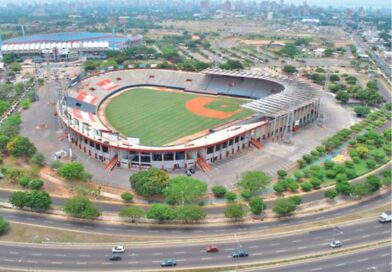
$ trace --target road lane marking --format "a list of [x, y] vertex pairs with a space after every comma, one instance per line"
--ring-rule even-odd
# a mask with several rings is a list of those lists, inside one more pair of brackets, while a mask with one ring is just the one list
[[228, 248], [224, 249], [224, 251], [231, 251], [235, 249], [233, 248]]
[[256, 253], [252, 254], [252, 256], [260, 256], [264, 254], [262, 253]]
[[14, 262], [17, 260], [13, 259], [3, 259], [3, 261], [8, 262]]
[[147, 232], [154, 233], [158, 233], [158, 231], [156, 230], [150, 230]]
[[354, 232], [358, 232], [363, 231], [363, 228], [358, 228], [354, 230]]
[[28, 260], [25, 262], [30, 263], [37, 263], [37, 261], [33, 260]]
[[9, 254], [15, 255], [19, 255], [19, 252], [10, 251]]
[[320, 267], [315, 268], [311, 269], [311, 271], [319, 271], [323, 269]]
[[387, 253], [380, 255], [383, 257], [391, 255], [389, 254], [391, 253]]
[[364, 262], [370, 260], [367, 258], [362, 259], [358, 260], [358, 262]]
[[274, 252], [279, 253], [286, 252], [286, 250], [284, 249], [280, 250], [277, 250]]
[[75, 264], [80, 265], [87, 265], [87, 263], [85, 262], [78, 262]]
[[162, 255], [162, 253], [152, 253], [153, 256], [157, 256]]
[[175, 252], [175, 254], [185, 254], [187, 253], [182, 251], [180, 252]]
[[294, 243], [303, 242], [301, 241], [303, 240], [294, 240], [290, 242]]
[[296, 248], [300, 250], [303, 249], [307, 249], [309, 247], [307, 246], [304, 246]]
[[211, 257], [204, 257], [200, 259], [204, 260], [209, 260], [213, 258]]
[[346, 265], [346, 263], [340, 263], [338, 264], [334, 265], [337, 267]]
[[90, 255], [80, 255], [78, 256], [82, 258], [86, 257], [90, 257]]
[[102, 262], [101, 264], [105, 265], [109, 265], [113, 263], [109, 262]]
[[271, 246], [275, 246], [280, 245], [280, 243], [272, 243]]
[[253, 245], [255, 246], [250, 246], [247, 248], [251, 249], [255, 249], [260, 247], [257, 245]]
[[388, 230], [383, 232], [381, 233], [383, 234], [387, 234], [391, 232]]
[[129, 261], [128, 264], [138, 264], [140, 262], [136, 261]]
[[133, 254], [129, 254], [127, 255], [131, 257], [135, 256], [139, 256], [139, 254], [135, 253], [131, 253]]
[[64, 263], [62, 262], [54, 261], [52, 262], [51, 263], [51, 264], [55, 264], [60, 265]]
[[67, 255], [65, 254], [55, 254], [56, 257], [65, 257]]
[[42, 254], [40, 253], [33, 253], [30, 255], [35, 256], [42, 256]]
[[362, 238], [368, 238], [372, 235], [368, 234], [367, 235], [363, 235]]
[[177, 262], [186, 262], [188, 260], [184, 259], [177, 259]]

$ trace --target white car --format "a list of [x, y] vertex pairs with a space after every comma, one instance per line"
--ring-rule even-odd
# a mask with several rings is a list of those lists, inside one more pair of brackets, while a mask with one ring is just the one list
[[125, 247], [123, 246], [118, 245], [118, 246], [113, 247], [112, 249], [112, 253], [124, 253], [125, 251]]
[[343, 244], [342, 242], [338, 240], [335, 240], [331, 242], [330, 245], [331, 248], [337, 248], [342, 246]]

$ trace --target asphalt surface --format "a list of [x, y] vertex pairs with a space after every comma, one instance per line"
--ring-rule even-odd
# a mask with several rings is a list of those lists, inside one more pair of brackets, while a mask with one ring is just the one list
[[391, 203], [391, 192], [389, 191], [374, 197], [343, 208], [302, 217], [293, 217], [283, 218], [278, 221], [260, 222], [249, 224], [244, 223], [236, 224], [228, 224], [221, 226], [208, 225], [176, 226], [170, 226], [155, 224], [150, 225], [122, 224], [113, 224], [96, 221], [76, 220], [71, 218], [59, 217], [49, 217], [45, 214], [17, 211], [10, 209], [0, 209], [0, 215], [10, 221], [22, 223], [32, 224], [44, 227], [53, 227], [62, 228], [70, 230], [80, 230], [92, 233], [99, 233], [123, 235], [136, 235], [140, 236], [144, 235], [149, 236], [184, 236], [188, 237], [197, 235], [224, 234], [231, 232], [244, 233], [252, 231], [258, 231], [272, 227], [293, 226], [294, 229], [296, 224], [302, 224], [321, 220], [330, 219], [352, 213], [362, 209], [367, 209], [387, 203]]
[[248, 271], [260, 271], [279, 272], [304, 271], [317, 272], [315, 271], [342, 272], [388, 272], [392, 271], [391, 264], [391, 249], [388, 245], [383, 247], [362, 251], [342, 256], [339, 256], [316, 261], [301, 263], [302, 264], [284, 266], [274, 269], [265, 269], [245, 270]]
[[[299, 256], [303, 256], [311, 254], [336, 250], [329, 247], [329, 243], [337, 238], [343, 242], [343, 247], [353, 247], [371, 242], [384, 241], [391, 238], [391, 231], [390, 224], [381, 224], [375, 219], [370, 221], [349, 225], [340, 225], [338, 231], [331, 227], [300, 233], [247, 241], [242, 241], [233, 235], [233, 242], [222, 243], [212, 238], [208, 242], [220, 246], [220, 253], [205, 253], [206, 244], [201, 243], [195, 244], [183, 244], [185, 243], [145, 246], [130, 246], [123, 255], [122, 261], [109, 261], [109, 257], [112, 255], [110, 246], [98, 245], [88, 247], [84, 246], [13, 245], [1, 244], [0, 261], [0, 268], [10, 268], [27, 267], [32, 270], [45, 270], [50, 269], [58, 271], [67, 270], [101, 271], [116, 270], [127, 270], [160, 269], [160, 260], [168, 258], [176, 259], [179, 268], [190, 268], [210, 266], [221, 266], [270, 261]], [[239, 258], [232, 258], [230, 253], [239, 248], [249, 251], [249, 257]]]

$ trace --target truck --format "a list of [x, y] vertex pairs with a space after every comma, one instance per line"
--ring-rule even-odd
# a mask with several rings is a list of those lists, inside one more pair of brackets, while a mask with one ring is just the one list
[[378, 220], [380, 223], [384, 223], [391, 222], [392, 218], [392, 212], [390, 211], [385, 211], [387, 212], [383, 212], [379, 217]]

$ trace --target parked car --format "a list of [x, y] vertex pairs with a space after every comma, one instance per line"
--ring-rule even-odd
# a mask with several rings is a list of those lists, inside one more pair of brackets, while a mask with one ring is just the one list
[[161, 264], [161, 267], [167, 267], [176, 266], [177, 262], [176, 264], [176, 260], [172, 259], [164, 259], [166, 260], [162, 260], [160, 264]]
[[215, 245], [210, 245], [206, 248], [206, 252], [209, 253], [219, 252], [219, 247]]
[[118, 261], [122, 260], [122, 257], [120, 255], [114, 254], [108, 259], [111, 261]]
[[234, 250], [236, 251], [232, 252], [232, 256], [233, 258], [248, 257], [249, 255], [248, 251], [241, 249], [237, 249], [239, 250]]
[[330, 245], [331, 248], [337, 248], [342, 246], [343, 244], [342, 242], [338, 240], [335, 240], [331, 242]]
[[125, 247], [120, 245], [118, 245], [112, 248], [112, 253], [124, 253], [125, 251]]

